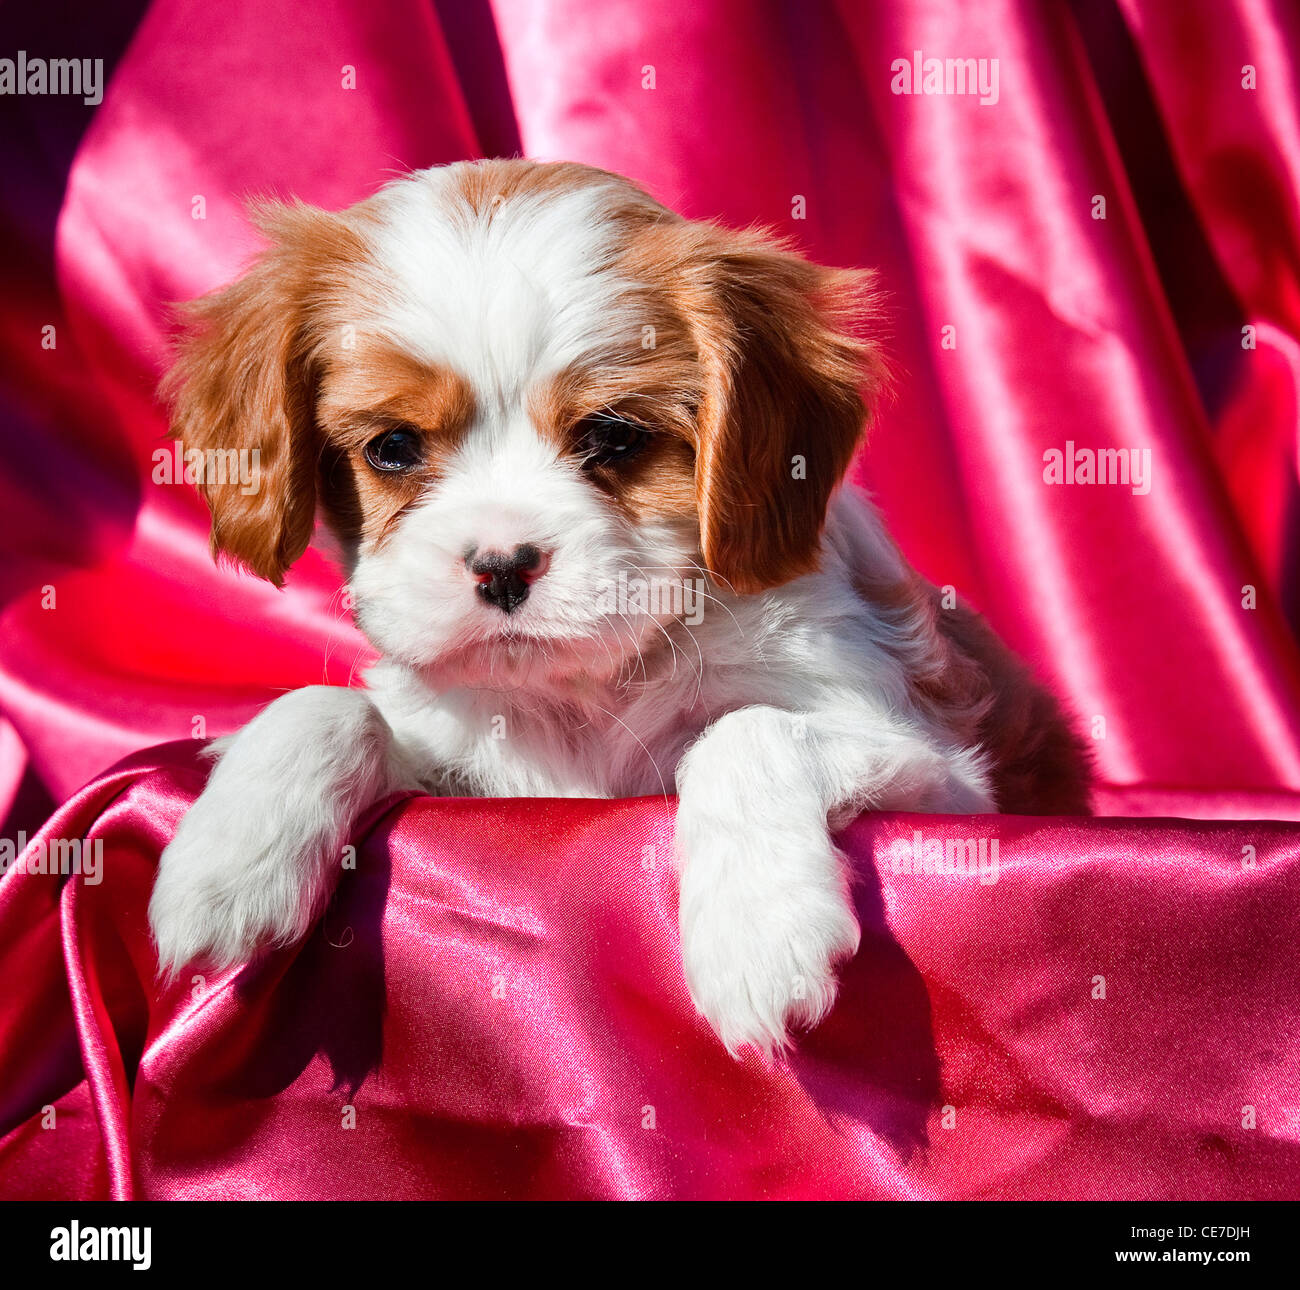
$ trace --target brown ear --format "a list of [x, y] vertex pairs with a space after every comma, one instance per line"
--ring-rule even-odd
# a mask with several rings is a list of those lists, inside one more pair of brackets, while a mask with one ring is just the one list
[[171, 432], [187, 454], [197, 449], [206, 459], [199, 483], [212, 515], [211, 541], [214, 555], [224, 553], [279, 587], [288, 568], [305, 551], [314, 530], [317, 459], [314, 356], [321, 280], [328, 274], [318, 252], [338, 241], [337, 217], [304, 205], [263, 207], [255, 219], [273, 244], [237, 282], [186, 307], [188, 325], [176, 362], [164, 381], [163, 392], [171, 404]]
[[844, 476], [864, 432], [869, 404], [884, 383], [883, 364], [873, 347], [849, 334], [850, 321], [870, 316], [872, 275], [865, 271], [834, 270], [811, 264], [768, 236], [695, 225], [705, 240], [698, 263], [709, 280], [709, 318], [696, 334], [705, 370], [705, 395], [699, 408], [696, 478], [703, 555], [707, 569], [722, 583], [745, 593], [775, 586], [814, 569], [829, 498]]

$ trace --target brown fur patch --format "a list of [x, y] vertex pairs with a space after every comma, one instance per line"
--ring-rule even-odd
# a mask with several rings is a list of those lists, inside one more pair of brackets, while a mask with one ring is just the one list
[[909, 568], [902, 581], [883, 582], [862, 571], [858, 580], [859, 594], [878, 612], [900, 624], [903, 638], [911, 643], [903, 661], [915, 701], [937, 725], [950, 732], [958, 746], [980, 747], [988, 757], [997, 809], [1012, 814], [1090, 814], [1091, 753], [1055, 697], [1035, 679], [1028, 667], [1004, 644], [982, 616], [967, 607], [943, 608], [940, 591]]
[[237, 482], [206, 479], [200, 485], [212, 515], [211, 546], [279, 586], [287, 569], [304, 551], [314, 531], [317, 462], [321, 446], [315, 431], [314, 403], [319, 376], [317, 348], [327, 320], [357, 286], [355, 273], [366, 257], [361, 231], [366, 215], [335, 215], [300, 205], [264, 208], [257, 222], [273, 243], [239, 281], [186, 307], [187, 329], [176, 361], [162, 388], [172, 407], [171, 434], [188, 450], [257, 453], [256, 491], [246, 495]]
[[620, 267], [632, 277], [659, 285], [662, 325], [671, 337], [682, 327], [698, 362], [700, 395], [694, 425], [696, 495], [704, 564], [720, 582], [744, 593], [771, 587], [814, 569], [829, 496], [845, 474], [865, 430], [868, 407], [883, 383], [883, 367], [874, 347], [850, 334], [851, 321], [870, 313], [870, 274], [826, 269], [807, 262], [771, 236], [667, 217], [641, 224]]
[[694, 429], [695, 392], [699, 383], [698, 364], [680, 346], [666, 344], [653, 350], [638, 350], [600, 362], [575, 364], [534, 391], [529, 401], [529, 414], [536, 429], [564, 452], [581, 456], [579, 428], [584, 418], [603, 412], [622, 416], [646, 428], [651, 436], [645, 448], [624, 465], [591, 468], [590, 477], [634, 521], [696, 515]]
[[[318, 423], [324, 438], [321, 503], [332, 528], [345, 540], [373, 547], [382, 544], [402, 514], [442, 472], [444, 464], [457, 447], [474, 414], [474, 397], [467, 380], [446, 367], [429, 365], [370, 340], [353, 351], [335, 351], [326, 362], [317, 405]], [[370, 441], [387, 430], [405, 428], [420, 432], [424, 453], [422, 464], [408, 472], [379, 472], [365, 460], [364, 449]]]
[[514, 158], [480, 160], [461, 168], [456, 177], [456, 193], [475, 214], [481, 215], [517, 196], [565, 192], [607, 183], [621, 190], [626, 203], [659, 209], [656, 203], [623, 176], [574, 162], [540, 162]]

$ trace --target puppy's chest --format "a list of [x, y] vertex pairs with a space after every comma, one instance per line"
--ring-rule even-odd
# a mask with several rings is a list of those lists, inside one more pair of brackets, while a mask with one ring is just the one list
[[706, 708], [690, 703], [679, 705], [648, 697], [624, 697], [622, 702], [602, 696], [603, 701], [594, 700], [555, 708], [522, 707], [499, 714], [494, 728], [480, 727], [471, 758], [479, 792], [520, 794], [530, 792], [561, 796], [636, 796], [675, 792], [675, 769], [688, 744], [711, 722]]

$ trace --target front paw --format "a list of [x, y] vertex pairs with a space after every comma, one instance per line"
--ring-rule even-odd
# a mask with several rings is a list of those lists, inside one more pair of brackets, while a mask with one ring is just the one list
[[[683, 866], [681, 906], [682, 951], [687, 983], [695, 1005], [733, 1056], [749, 1045], [768, 1056], [787, 1047], [791, 1028], [815, 1026], [832, 1006], [837, 990], [835, 966], [855, 954], [861, 934], [840, 878], [841, 859], [827, 838], [806, 841], [807, 852], [792, 864], [787, 857], [731, 854], [724, 860], [695, 854]], [[722, 847], [739, 850], [736, 840], [729, 840]]]
[[149, 919], [157, 949], [160, 975], [172, 979], [186, 964], [199, 962], [216, 971], [249, 960], [259, 949], [296, 942], [305, 936], [326, 896], [319, 865], [303, 851], [303, 839], [263, 821], [261, 832], [251, 822], [258, 815], [245, 804], [226, 804], [209, 792], [201, 796], [183, 820], [171, 844], [164, 850], [149, 907]]

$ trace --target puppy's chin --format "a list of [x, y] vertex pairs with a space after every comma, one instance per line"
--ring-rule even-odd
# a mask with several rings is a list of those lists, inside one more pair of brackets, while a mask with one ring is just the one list
[[532, 691], [539, 697], [574, 698], [586, 689], [630, 683], [649, 674], [668, 645], [667, 626], [653, 616], [620, 616], [601, 619], [580, 630], [550, 631], [535, 625], [505, 623], [489, 631], [468, 632], [442, 646], [425, 650], [384, 648], [380, 651], [419, 674], [434, 689], [443, 691], [455, 688]]

